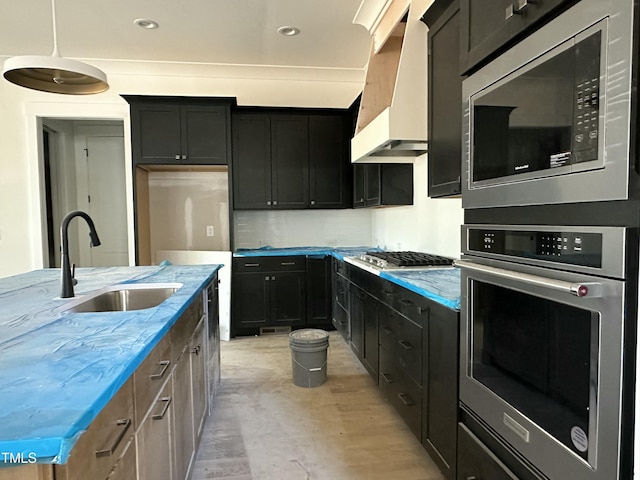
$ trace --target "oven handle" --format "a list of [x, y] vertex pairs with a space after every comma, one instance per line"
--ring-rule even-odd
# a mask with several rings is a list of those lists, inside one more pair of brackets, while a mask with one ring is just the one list
[[479, 264], [463, 260], [454, 260], [454, 266], [494, 275], [503, 278], [523, 282], [531, 285], [535, 285], [553, 289], [561, 292], [568, 293], [581, 298], [584, 297], [596, 298], [602, 296], [602, 285], [594, 282], [582, 283], [575, 283], [562, 281], [503, 269]]

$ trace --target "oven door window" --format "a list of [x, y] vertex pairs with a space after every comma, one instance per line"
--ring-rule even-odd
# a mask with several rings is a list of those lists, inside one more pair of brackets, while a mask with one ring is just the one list
[[571, 165], [589, 163], [598, 159], [600, 83], [600, 66], [601, 32], [599, 31], [578, 42], [569, 41], [550, 53], [516, 71], [494, 85], [472, 96], [473, 125], [472, 182], [488, 183], [499, 178], [523, 179], [571, 172]]
[[580, 445], [580, 435], [589, 433], [590, 410], [596, 403], [600, 314], [503, 287], [474, 280], [472, 284], [472, 343], [471, 376], [578, 455], [587, 458], [587, 445]]

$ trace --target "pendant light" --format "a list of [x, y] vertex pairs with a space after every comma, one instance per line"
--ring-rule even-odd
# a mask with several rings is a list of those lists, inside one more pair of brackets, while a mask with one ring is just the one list
[[101, 93], [109, 88], [105, 73], [93, 66], [74, 60], [61, 57], [58, 51], [56, 25], [55, 0], [52, 0], [53, 50], [51, 56], [18, 56], [9, 58], [4, 62], [3, 75], [5, 79], [17, 85], [35, 90], [53, 93], [79, 95]]

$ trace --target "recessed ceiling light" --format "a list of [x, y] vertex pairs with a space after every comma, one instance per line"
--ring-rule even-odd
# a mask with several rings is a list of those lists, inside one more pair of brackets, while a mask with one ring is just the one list
[[158, 28], [158, 23], [152, 20], [148, 19], [135, 19], [133, 23], [145, 29], [154, 29]]
[[280, 26], [282, 27], [278, 28], [277, 32], [285, 36], [294, 36], [300, 33], [300, 31], [297, 27], [291, 26]]

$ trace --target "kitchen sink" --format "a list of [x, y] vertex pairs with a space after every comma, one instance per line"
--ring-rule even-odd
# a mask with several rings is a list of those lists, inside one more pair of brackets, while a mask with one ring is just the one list
[[155, 307], [173, 295], [182, 285], [177, 283], [162, 283], [154, 284], [128, 284], [114, 285], [76, 299], [64, 305], [61, 310], [75, 313], [98, 312], [119, 312], [145, 309]]

